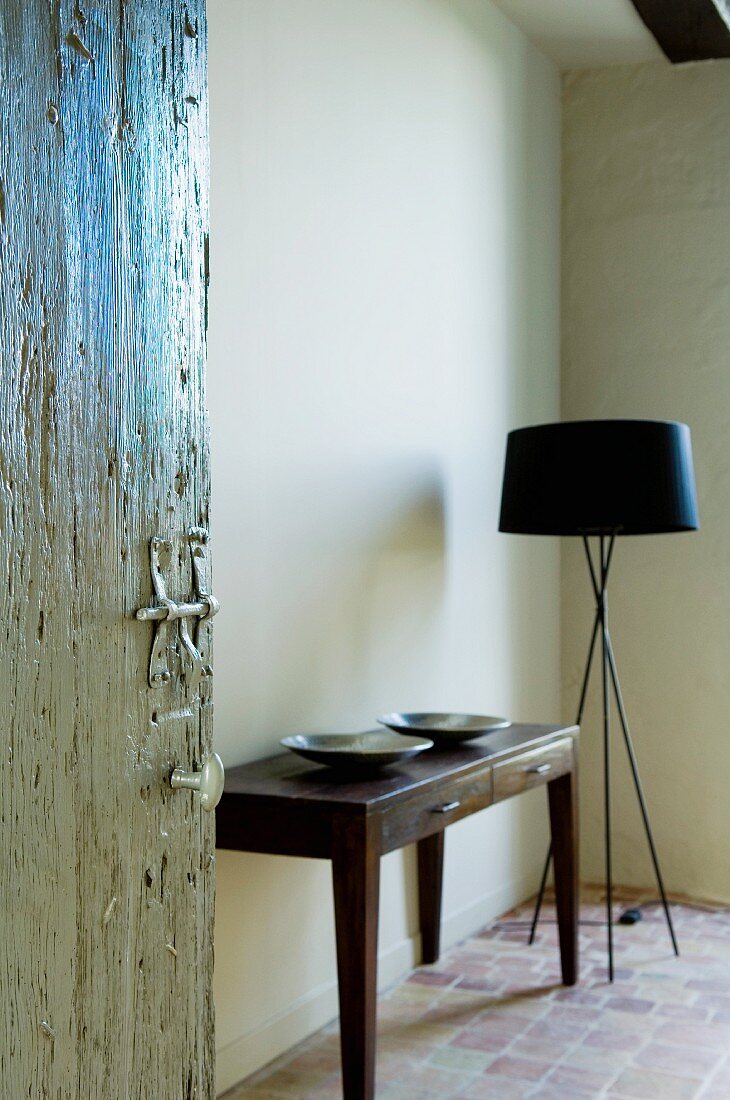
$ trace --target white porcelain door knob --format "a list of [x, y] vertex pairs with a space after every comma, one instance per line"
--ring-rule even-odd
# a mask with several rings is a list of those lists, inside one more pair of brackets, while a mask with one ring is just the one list
[[200, 804], [202, 809], [206, 811], [213, 811], [219, 802], [223, 792], [225, 776], [222, 760], [218, 754], [212, 753], [205, 759], [202, 769], [198, 772], [190, 772], [178, 767], [173, 770], [170, 777], [170, 784], [173, 789], [189, 789], [200, 792]]

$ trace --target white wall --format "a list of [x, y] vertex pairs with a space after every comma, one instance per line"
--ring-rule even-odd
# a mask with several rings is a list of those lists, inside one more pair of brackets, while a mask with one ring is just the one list
[[[279, 737], [298, 730], [365, 730], [384, 709], [457, 709], [548, 721], [559, 718], [559, 547], [497, 534], [496, 526], [506, 430], [558, 415], [559, 83], [555, 69], [485, 0], [209, 0], [212, 204], [209, 393], [212, 420], [216, 589], [223, 607], [216, 621], [216, 742], [228, 766], [277, 751]], [[219, 852], [216, 932], [219, 1088], [224, 1089], [336, 1014], [335, 959], [328, 864]], [[541, 791], [456, 825], [446, 837], [445, 941], [461, 937], [532, 890], [543, 858], [547, 820]], [[418, 958], [413, 852], [384, 859], [381, 924], [381, 978], [391, 982]]]
[[[564, 86], [564, 145], [563, 416], [567, 419], [589, 417], [652, 417], [685, 420], [692, 428], [702, 527], [699, 533], [623, 539], [617, 543], [610, 590], [612, 635], [667, 887], [701, 897], [730, 901], [728, 717], [730, 713], [730, 467], [728, 438], [730, 375], [730, 61], [675, 67], [662, 63], [604, 68], [567, 76]], [[563, 660], [565, 716], [574, 716], [592, 612], [589, 585], [579, 547], [565, 540], [563, 599]], [[617, 881], [642, 885], [652, 884], [651, 867], [617, 730], [614, 809]], [[595, 707], [586, 716], [582, 739], [583, 877], [603, 879], [599, 716]], [[597, 669], [593, 699], [601, 695]]]

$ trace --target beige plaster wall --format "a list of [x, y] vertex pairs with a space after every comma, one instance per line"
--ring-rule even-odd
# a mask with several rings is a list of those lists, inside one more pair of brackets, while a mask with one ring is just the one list
[[[730, 393], [730, 61], [674, 68], [662, 62], [570, 73], [564, 78], [563, 203], [562, 417], [652, 417], [684, 420], [692, 427], [702, 526], [700, 533], [627, 539], [617, 543], [610, 593], [610, 620], [624, 691], [660, 855], [669, 889], [730, 901], [728, 716], [730, 712], [730, 468], [728, 441]], [[565, 539], [563, 563], [563, 696], [565, 717], [574, 717], [593, 608], [580, 546]], [[653, 879], [622, 746], [616, 739], [614, 808], [617, 880], [644, 885]], [[583, 875], [603, 878], [601, 767], [598, 710], [586, 714], [582, 741]], [[593, 699], [600, 695], [600, 679], [595, 676]]]
[[[559, 546], [501, 536], [496, 531], [504, 442], [508, 428], [559, 414], [559, 81], [556, 72], [489, 3], [404, 0], [209, 0], [212, 199], [209, 395], [212, 427], [215, 588], [223, 606], [216, 622], [216, 744], [228, 765], [277, 751], [279, 738], [296, 730], [365, 730], [387, 709], [459, 709], [549, 721], [559, 717]], [[215, 982], [220, 1090], [255, 1069], [337, 1013], [329, 867], [323, 864], [219, 852]], [[534, 889], [548, 828], [542, 791], [459, 823], [446, 836], [445, 941], [462, 936]], [[383, 866], [380, 969], [382, 981], [392, 982], [419, 957], [413, 851], [387, 856]]]

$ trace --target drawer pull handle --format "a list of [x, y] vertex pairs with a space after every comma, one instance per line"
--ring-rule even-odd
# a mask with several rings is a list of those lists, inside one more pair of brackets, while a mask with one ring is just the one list
[[440, 806], [434, 807], [431, 812], [438, 813], [447, 813], [458, 808], [461, 805], [459, 800], [445, 803]]
[[552, 765], [549, 763], [543, 763], [538, 765], [534, 765], [526, 769], [528, 772], [536, 774], [544, 774], [551, 770]]

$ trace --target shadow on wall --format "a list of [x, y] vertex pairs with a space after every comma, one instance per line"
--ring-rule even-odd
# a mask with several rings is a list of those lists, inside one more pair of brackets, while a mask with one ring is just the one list
[[[241, 678], [221, 684], [220, 708], [227, 736], [226, 753], [231, 762], [272, 752], [272, 733], [374, 725], [372, 699], [382, 694], [384, 700], [402, 691], [413, 695], [423, 681], [424, 654], [431, 643], [434, 666], [446, 583], [445, 489], [438, 465], [430, 455], [416, 465], [411, 457], [382, 464], [348, 462], [337, 467], [290, 470], [287, 482], [255, 504], [263, 523], [246, 551], [245, 575], [255, 578], [246, 595], [232, 589], [227, 606], [249, 604], [247, 617], [259, 627], [247, 640], [239, 661], [253, 712], [261, 715], [260, 722], [248, 719], [239, 741], [230, 715], [235, 694], [241, 693]], [[241, 648], [234, 616], [226, 616], [226, 592], [222, 590], [216, 649], [233, 652]], [[217, 561], [218, 577], [240, 577], [241, 568]], [[290, 564], [295, 547], [297, 566]]]
[[[394, 660], [396, 674], [406, 672], [414, 635], [426, 639], [435, 626], [442, 603], [445, 573], [445, 548], [443, 489], [434, 474], [390, 469], [378, 478], [370, 467], [360, 474], [352, 470], [345, 484], [327, 486], [320, 480], [324, 496], [336, 503], [327, 521], [349, 536], [362, 526], [350, 555], [324, 545], [320, 554], [302, 565], [307, 577], [288, 607], [288, 629], [277, 636], [278, 649], [268, 654], [284, 685], [279, 714], [282, 729], [300, 723], [309, 730], [329, 710], [343, 711], [350, 708], [339, 696], [353, 685], [361, 685], [372, 698], [383, 659]], [[362, 724], [374, 724], [369, 716], [361, 718]], [[268, 712], [276, 717], [276, 706]]]

